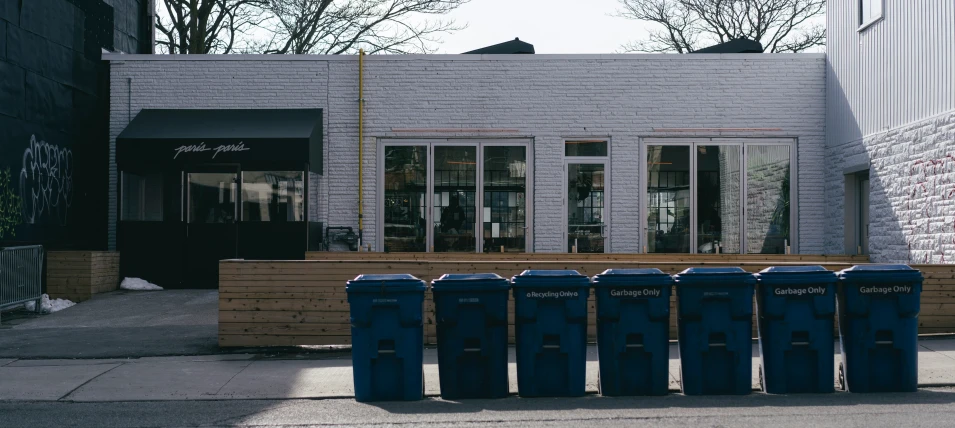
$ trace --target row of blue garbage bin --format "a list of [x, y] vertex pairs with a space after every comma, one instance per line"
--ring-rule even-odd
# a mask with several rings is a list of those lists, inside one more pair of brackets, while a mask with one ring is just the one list
[[[753, 275], [740, 268], [690, 268], [672, 277], [657, 269], [609, 269], [591, 279], [575, 271], [528, 270], [508, 280], [495, 274], [445, 275], [432, 282], [437, 325], [438, 359], [441, 396], [446, 399], [507, 397], [508, 393], [507, 344], [508, 292], [514, 295], [518, 394], [524, 397], [585, 395], [587, 339], [587, 301], [592, 287], [596, 298], [600, 394], [610, 396], [667, 394], [669, 382], [669, 329], [671, 289], [676, 288], [681, 388], [685, 395], [751, 393], [753, 297], [755, 293], [761, 367], [760, 380], [765, 393], [822, 393], [834, 391], [834, 316], [838, 316], [842, 359], [838, 369], [844, 389], [853, 392], [915, 391], [917, 387], [917, 330], [922, 273], [905, 265], [859, 265], [836, 273], [819, 266], [772, 267]], [[415, 400], [424, 397], [422, 305], [427, 284], [411, 275], [361, 275], [346, 284], [351, 313], [355, 392], [357, 401]]]

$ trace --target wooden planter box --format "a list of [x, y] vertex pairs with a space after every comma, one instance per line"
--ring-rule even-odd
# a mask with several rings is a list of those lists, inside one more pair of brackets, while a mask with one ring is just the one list
[[120, 279], [119, 274], [120, 252], [84, 251], [48, 251], [47, 256], [47, 293], [51, 299], [62, 298], [77, 302], [88, 300], [95, 294], [117, 290], [119, 286]]

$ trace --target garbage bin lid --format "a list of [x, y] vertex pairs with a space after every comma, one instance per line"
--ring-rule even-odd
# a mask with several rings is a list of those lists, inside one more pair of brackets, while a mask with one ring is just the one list
[[479, 274], [444, 274], [439, 278], [432, 281], [432, 289], [435, 291], [457, 291], [480, 290], [505, 290], [509, 288], [510, 284], [508, 280], [494, 273], [481, 273]]
[[811, 284], [834, 284], [837, 278], [835, 273], [821, 266], [777, 266], [766, 268], [755, 275], [760, 283], [766, 285], [788, 285]]
[[520, 286], [589, 286], [590, 282], [590, 278], [581, 274], [575, 270], [526, 270], [512, 278], [512, 282], [515, 287]]
[[706, 285], [710, 284], [727, 285], [737, 284], [738, 285], [755, 285], [756, 281], [755, 275], [746, 271], [739, 267], [693, 267], [685, 270], [674, 276], [677, 285]]
[[592, 278], [594, 287], [603, 286], [625, 286], [629, 285], [642, 286], [667, 286], [671, 285], [675, 282], [671, 276], [656, 268], [646, 268], [642, 269], [608, 269]]
[[347, 282], [346, 287], [346, 292], [366, 292], [370, 291], [387, 293], [388, 292], [415, 291], [423, 291], [427, 288], [425, 282], [410, 274], [361, 274], [354, 279]]
[[868, 264], [866, 265], [857, 265], [838, 272], [838, 278], [844, 282], [863, 282], [867, 283], [876, 282], [880, 283], [893, 282], [902, 282], [923, 281], [922, 273], [918, 270], [902, 264]]

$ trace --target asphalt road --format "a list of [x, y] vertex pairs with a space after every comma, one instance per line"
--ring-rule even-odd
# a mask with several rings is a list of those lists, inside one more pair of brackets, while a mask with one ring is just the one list
[[419, 402], [362, 404], [352, 400], [222, 401], [121, 402], [102, 403], [36, 402], [0, 402], [0, 427], [183, 427], [187, 426], [232, 427], [371, 426], [570, 426], [595, 425], [607, 426], [718, 427], [894, 427], [905, 426], [950, 427], [955, 419], [955, 389], [924, 389], [912, 394], [849, 394], [774, 396], [761, 394], [739, 397], [690, 397], [678, 395], [650, 398], [614, 398], [590, 396], [580, 398], [475, 400], [456, 402], [428, 399]]

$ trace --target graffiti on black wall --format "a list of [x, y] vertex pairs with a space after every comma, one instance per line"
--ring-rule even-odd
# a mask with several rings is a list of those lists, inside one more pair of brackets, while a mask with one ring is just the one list
[[73, 197], [73, 155], [70, 149], [36, 139], [34, 134], [30, 139], [29, 146], [24, 150], [20, 175], [20, 194], [22, 201], [24, 223], [29, 224], [56, 222], [60, 225], [66, 224]]

